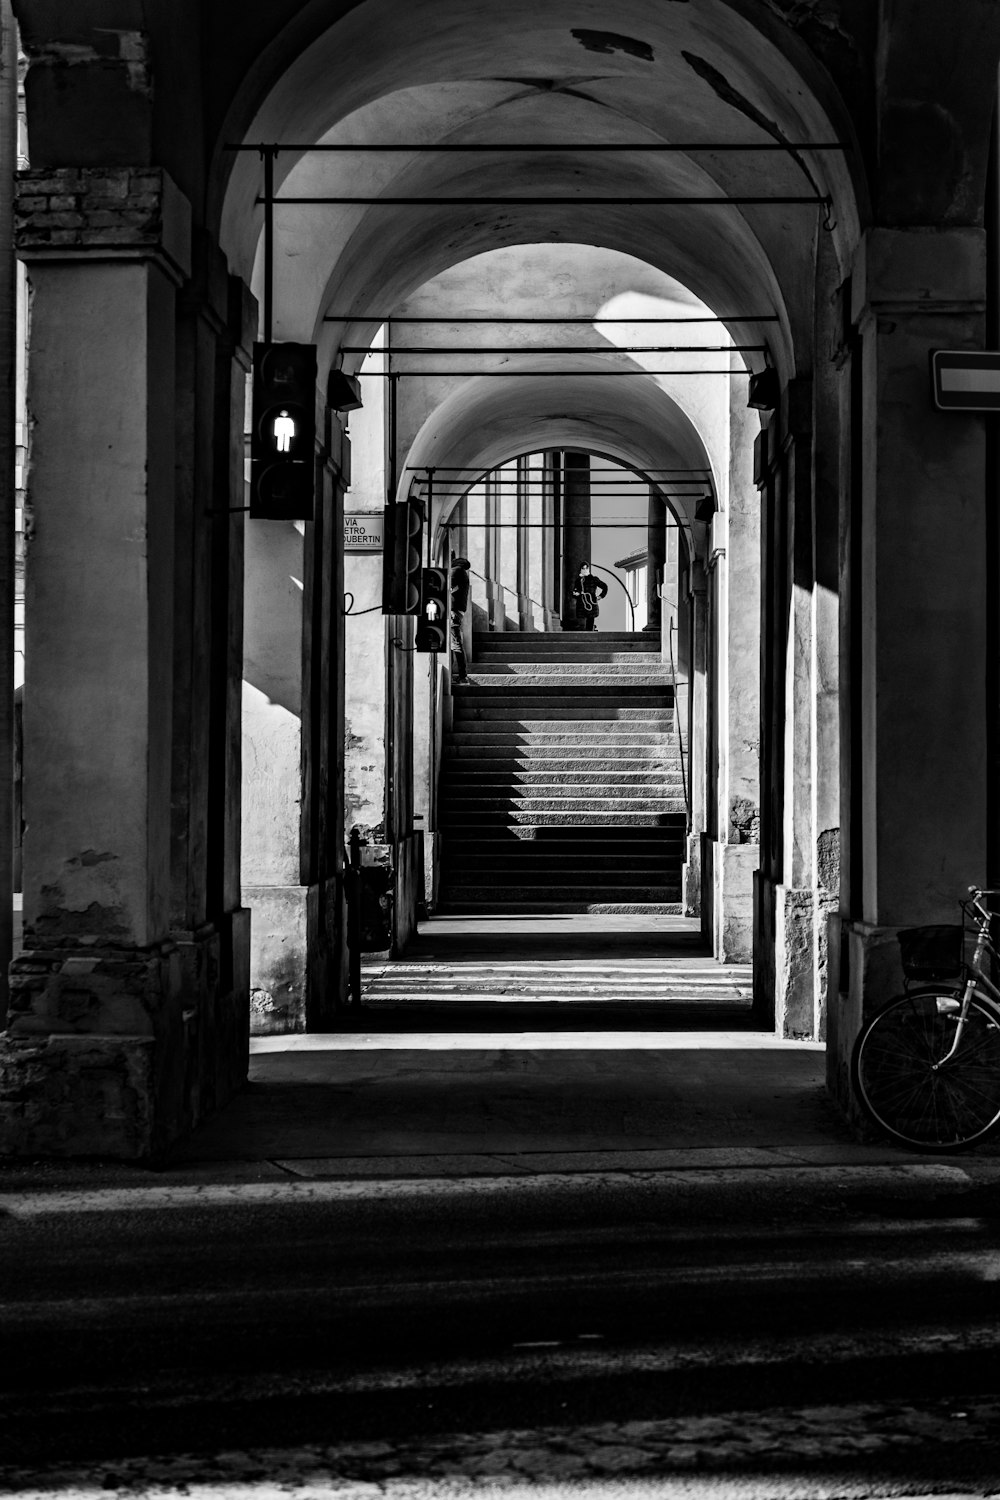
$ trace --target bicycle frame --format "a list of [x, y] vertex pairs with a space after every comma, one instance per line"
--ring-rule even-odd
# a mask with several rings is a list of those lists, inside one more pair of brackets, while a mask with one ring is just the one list
[[971, 962], [963, 964], [965, 975], [962, 998], [953, 1041], [947, 1053], [931, 1066], [935, 1073], [948, 1063], [958, 1050], [967, 1021], [971, 1000], [978, 991], [1000, 1008], [1000, 991], [983, 971], [982, 964], [987, 954], [999, 958], [988, 933], [992, 915], [982, 904], [982, 897], [1000, 894], [1000, 892], [970, 887], [971, 900], [961, 903], [963, 911], [972, 915], [977, 927], [977, 940]]

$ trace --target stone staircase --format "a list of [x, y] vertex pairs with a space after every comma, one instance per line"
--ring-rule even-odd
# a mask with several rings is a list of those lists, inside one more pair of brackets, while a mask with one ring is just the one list
[[442, 881], [441, 912], [516, 914], [574, 913], [679, 914], [686, 817], [674, 715], [674, 686], [654, 638], [632, 633], [496, 633], [476, 633], [469, 685], [455, 687], [453, 728], [445, 743], [441, 779]]

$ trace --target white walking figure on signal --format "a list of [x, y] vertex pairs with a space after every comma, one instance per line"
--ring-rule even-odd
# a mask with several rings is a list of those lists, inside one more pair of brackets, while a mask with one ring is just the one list
[[277, 452], [282, 453], [290, 452], [291, 442], [295, 435], [296, 428], [295, 423], [286, 410], [282, 410], [274, 422], [273, 428]]

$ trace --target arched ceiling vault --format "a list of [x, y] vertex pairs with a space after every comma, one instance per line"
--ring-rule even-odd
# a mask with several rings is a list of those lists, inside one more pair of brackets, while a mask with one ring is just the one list
[[[482, 378], [465, 381], [434, 410], [417, 435], [400, 473], [400, 496], [406, 493], [411, 477], [430, 465], [482, 473], [524, 452], [553, 448], [579, 448], [601, 453], [639, 471], [650, 472], [672, 468], [711, 469], [709, 454], [692, 421], [653, 379], [577, 378], [566, 374], [552, 379], [511, 377], [498, 381]], [[455, 502], [435, 506], [431, 521], [435, 535]], [[677, 514], [682, 523], [691, 524], [696, 495], [692, 495], [689, 507], [678, 503]]]
[[[479, 0], [363, 0], [291, 60], [276, 43], [270, 80], [264, 62], [233, 111], [247, 141], [398, 141], [429, 146], [454, 139], [490, 147], [474, 157], [423, 149], [400, 155], [281, 155], [276, 174], [285, 196], [503, 196], [587, 198], [830, 196], [835, 204], [834, 248], [845, 269], [858, 235], [856, 156], [839, 152], [583, 152], [579, 145], [708, 142], [736, 145], [851, 140], [834, 91], [810, 51], [789, 35], [782, 50], [728, 0], [700, 0], [698, 5], [652, 0], [621, 0], [610, 23], [604, 0], [511, 0], [502, 7]], [[556, 205], [354, 206], [279, 209], [278, 230], [285, 284], [277, 287], [279, 337], [314, 337], [332, 301], [372, 317], [350, 331], [353, 343], [407, 292], [447, 266], [498, 244], [571, 240], [628, 250], [674, 274], [719, 313], [777, 311], [783, 322], [768, 329], [775, 357], [788, 374], [809, 368], [814, 239], [821, 229], [822, 211], [806, 206], [589, 205], [573, 202]], [[218, 156], [216, 205], [225, 247], [235, 268], [248, 276], [258, 250], [260, 163], [254, 155]], [[573, 150], [499, 152], [495, 147], [543, 144]], [[325, 342], [331, 354], [341, 330], [327, 325]]]

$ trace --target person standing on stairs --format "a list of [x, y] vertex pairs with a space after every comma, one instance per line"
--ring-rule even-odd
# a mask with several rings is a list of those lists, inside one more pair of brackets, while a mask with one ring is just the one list
[[573, 596], [576, 602], [576, 616], [579, 629], [592, 631], [596, 628], [595, 622], [599, 612], [599, 601], [608, 594], [608, 586], [591, 572], [591, 563], [587, 559], [581, 563], [580, 572], [573, 591]]
[[463, 637], [464, 616], [468, 608], [471, 587], [470, 560], [453, 556], [451, 561], [450, 612], [450, 633], [452, 681], [461, 684], [468, 683], [468, 666]]

